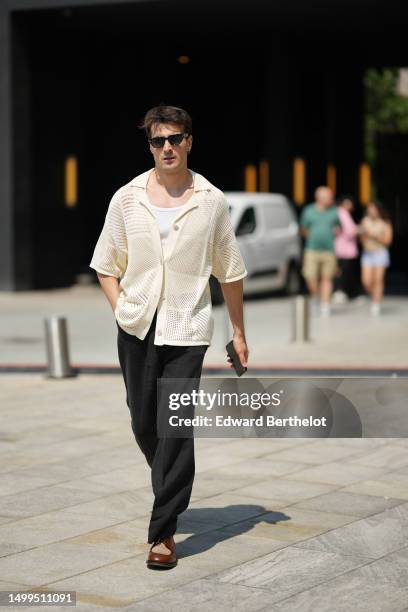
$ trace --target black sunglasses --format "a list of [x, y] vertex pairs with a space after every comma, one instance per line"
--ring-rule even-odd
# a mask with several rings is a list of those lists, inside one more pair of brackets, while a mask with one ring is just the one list
[[187, 133], [176, 133], [168, 136], [169, 137], [159, 136], [151, 138], [148, 138], [148, 142], [155, 148], [162, 148], [164, 145], [167, 139], [172, 146], [181, 144], [184, 138], [190, 135]]

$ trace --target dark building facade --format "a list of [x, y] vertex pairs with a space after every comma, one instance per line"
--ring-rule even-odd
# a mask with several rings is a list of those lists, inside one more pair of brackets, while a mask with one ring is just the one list
[[[284, 3], [255, 0], [251, 2], [184, 2], [160, 0], [122, 2], [83, 0], [9, 0], [0, 5], [0, 205], [1, 257], [0, 290], [10, 291], [70, 286], [80, 272], [86, 272], [101, 227], [109, 200], [115, 189], [152, 165], [144, 135], [136, 126], [148, 108], [162, 102], [187, 108], [193, 117], [193, 149], [189, 164], [223, 190], [244, 190], [245, 166], [267, 161], [268, 189], [293, 195], [293, 164], [296, 157], [304, 160], [306, 171], [306, 201], [311, 200], [315, 186], [326, 183], [328, 164], [335, 168], [337, 192], [359, 193], [359, 165], [364, 161], [363, 76], [367, 67], [408, 64], [408, 51], [404, 42], [408, 11], [405, 4], [389, 1], [370, 2], [363, 0], [335, 2], [288, 0]], [[398, 266], [405, 272], [406, 251], [408, 195], [404, 180], [392, 190], [386, 180], [390, 208], [399, 203]], [[75, 159], [77, 181], [74, 205], [67, 205], [67, 159]], [[387, 176], [387, 155], [382, 170]]]

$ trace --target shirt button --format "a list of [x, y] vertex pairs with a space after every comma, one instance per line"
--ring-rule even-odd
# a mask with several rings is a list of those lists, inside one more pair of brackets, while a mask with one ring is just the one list
[[160, 330], [159, 329], [157, 333], [160, 337], [162, 335], [162, 331]]
[[179, 229], [179, 226], [178, 225], [174, 225], [174, 229], [177, 230]]

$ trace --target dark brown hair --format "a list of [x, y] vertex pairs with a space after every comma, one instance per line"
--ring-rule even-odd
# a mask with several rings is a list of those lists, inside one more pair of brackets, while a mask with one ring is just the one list
[[178, 107], [161, 104], [160, 105], [152, 108], [146, 113], [143, 120], [139, 125], [139, 129], [144, 129], [148, 138], [151, 136], [151, 129], [154, 124], [161, 123], [175, 123], [183, 126], [183, 130], [185, 133], [192, 134], [192, 120], [189, 114], [184, 110]]
[[386, 221], [390, 222], [390, 215], [388, 211], [382, 202], [376, 199], [377, 200], [370, 200], [369, 204], [371, 204], [375, 206], [376, 207], [379, 214], [380, 218]]

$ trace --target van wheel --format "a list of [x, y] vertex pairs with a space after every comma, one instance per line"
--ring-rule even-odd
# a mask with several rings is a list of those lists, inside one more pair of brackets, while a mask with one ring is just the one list
[[284, 289], [286, 295], [296, 295], [300, 292], [301, 288], [301, 281], [299, 268], [296, 262], [291, 261], [289, 265], [287, 273], [285, 282]]
[[211, 300], [213, 305], [218, 305], [223, 303], [224, 301], [223, 295], [220, 284], [217, 279], [213, 276], [211, 275], [209, 279], [209, 282], [211, 294]]

